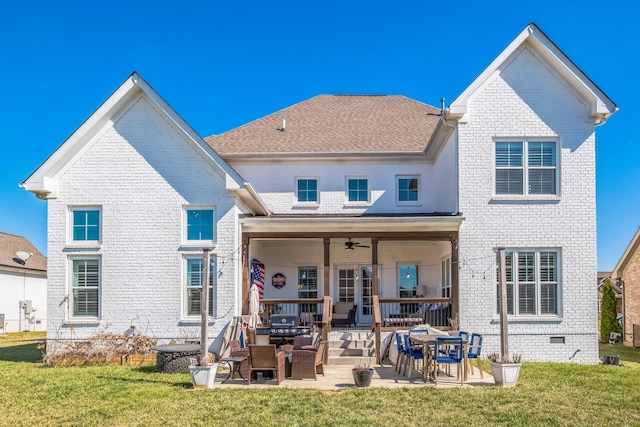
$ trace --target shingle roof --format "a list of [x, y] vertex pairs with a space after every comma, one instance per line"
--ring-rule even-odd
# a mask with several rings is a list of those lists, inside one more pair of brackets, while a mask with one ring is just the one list
[[[424, 151], [431, 136], [440, 118], [440, 110], [403, 96], [345, 95], [320, 95], [219, 135], [205, 138], [206, 142], [221, 155], [263, 154], [374, 153], [415, 153]], [[287, 123], [283, 131], [283, 119]]]
[[[27, 270], [34, 270], [47, 271], [47, 259], [29, 240], [24, 237], [1, 232], [0, 233], [0, 266], [6, 266], [18, 268], [23, 268]], [[22, 251], [33, 254], [26, 262], [24, 266], [14, 260], [17, 251]]]

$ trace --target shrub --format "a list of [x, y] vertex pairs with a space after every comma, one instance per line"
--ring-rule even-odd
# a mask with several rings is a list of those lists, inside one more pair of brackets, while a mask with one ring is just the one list
[[608, 341], [611, 333], [614, 332], [621, 332], [621, 328], [619, 323], [617, 320], [616, 297], [609, 279], [605, 279], [603, 284], [601, 309], [600, 328], [600, 339], [604, 342]]

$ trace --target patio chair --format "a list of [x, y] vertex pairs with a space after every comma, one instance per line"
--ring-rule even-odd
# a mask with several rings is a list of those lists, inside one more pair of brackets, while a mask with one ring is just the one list
[[347, 325], [348, 328], [352, 325], [355, 329], [356, 324], [356, 314], [357, 306], [352, 302], [339, 301], [334, 304], [331, 325], [333, 327], [337, 325]]
[[293, 350], [291, 379], [295, 379], [312, 378], [317, 381], [317, 374], [322, 374], [324, 377], [324, 371], [323, 364], [326, 341], [321, 341], [317, 350], [303, 349]]
[[[241, 348], [239, 340], [232, 340], [229, 342], [231, 350], [230, 355], [232, 357], [249, 357], [249, 348]], [[240, 366], [240, 375], [245, 378], [249, 378], [248, 377], [250, 373], [249, 367], [249, 363], [243, 362]], [[235, 376], [235, 371], [232, 375], [233, 379]]]
[[264, 376], [264, 371], [269, 371], [274, 372], [277, 384], [280, 384], [285, 378], [285, 356], [284, 352], [277, 353], [275, 344], [263, 345], [254, 345], [249, 345], [249, 365], [250, 375], [248, 375], [248, 381], [250, 385], [254, 372], [262, 371]]
[[[424, 354], [422, 350], [412, 345], [410, 335], [405, 333], [404, 338], [404, 346], [407, 357], [405, 368], [405, 375], [410, 379], [412, 369], [414, 365], [416, 360], [424, 360]], [[408, 368], [408, 375], [407, 372], [407, 366]]]
[[476, 359], [481, 378], [483, 378], [483, 370], [481, 364], [481, 355], [482, 343], [483, 339], [482, 335], [476, 333], [472, 333], [467, 356], [470, 369], [473, 375], [473, 363], [472, 359]]
[[457, 364], [457, 374], [456, 378], [460, 378], [462, 386], [464, 381], [464, 376], [462, 371], [463, 367], [463, 340], [459, 337], [447, 337], [443, 336], [436, 338], [433, 361], [434, 363], [434, 381], [437, 386], [438, 370], [440, 364], [447, 364], [445, 365]]
[[296, 350], [304, 349], [316, 351], [317, 350], [313, 345], [313, 337], [309, 336], [299, 335], [294, 337], [293, 348], [291, 349]]
[[402, 337], [396, 330], [395, 334], [396, 338], [396, 342], [398, 354], [396, 362], [396, 369], [395, 369], [399, 374], [403, 363], [407, 357], [406, 351], [405, 351], [403, 342], [402, 341]]

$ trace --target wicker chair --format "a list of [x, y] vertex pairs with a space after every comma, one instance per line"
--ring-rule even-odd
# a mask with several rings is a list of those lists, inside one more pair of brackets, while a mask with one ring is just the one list
[[272, 344], [268, 345], [253, 345], [253, 344], [249, 346], [249, 366], [250, 374], [248, 377], [248, 382], [250, 383], [254, 372], [261, 371], [270, 371], [274, 372], [278, 384], [285, 380], [285, 356], [283, 352], [277, 353], [276, 346]]
[[326, 341], [321, 341], [316, 351], [309, 349], [292, 350], [292, 371], [291, 375], [293, 379], [314, 378], [312, 379], [317, 380], [317, 374], [321, 374], [324, 376], [323, 364]]

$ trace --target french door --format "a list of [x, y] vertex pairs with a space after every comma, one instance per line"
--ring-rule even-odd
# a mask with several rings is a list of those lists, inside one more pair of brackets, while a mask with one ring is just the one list
[[337, 301], [341, 301], [352, 302], [357, 305], [356, 323], [371, 324], [373, 309], [372, 305], [373, 303], [373, 276], [371, 266], [359, 266], [348, 268], [339, 268], [337, 271]]

